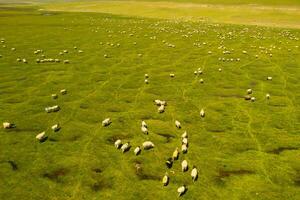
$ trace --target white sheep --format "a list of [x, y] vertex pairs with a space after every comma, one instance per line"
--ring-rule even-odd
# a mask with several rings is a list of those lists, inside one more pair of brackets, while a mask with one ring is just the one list
[[181, 128], [181, 123], [180, 122], [176, 120], [175, 122], [175, 126], [179, 129]]
[[155, 146], [151, 141], [145, 141], [143, 144], [143, 148], [146, 150], [156, 147]]
[[188, 145], [188, 139], [186, 138], [182, 138], [182, 144], [184, 144]]
[[199, 81], [200, 83], [204, 83], [204, 79], [203, 81], [202, 77]]
[[181, 164], [182, 168], [183, 173], [184, 172], [188, 170], [188, 164], [186, 160], [183, 160]]
[[139, 155], [140, 151], [141, 153], [141, 148], [139, 146], [135, 148], [134, 153], [135, 155]]
[[183, 138], [188, 138], [188, 135], [186, 130], [181, 136]]
[[60, 93], [63, 95], [67, 94], [67, 90], [66, 89], [62, 89], [61, 91], [60, 89]]
[[129, 142], [126, 143], [121, 146], [122, 153], [123, 152], [124, 153], [130, 149], [130, 147], [131, 147]]
[[158, 109], [159, 114], [160, 113], [163, 113], [165, 109], [164, 105], [161, 105]]
[[174, 151], [172, 156], [173, 160], [178, 160], [179, 154], [178, 148], [176, 148], [175, 151]]
[[102, 126], [107, 126], [111, 124], [111, 119], [109, 118], [107, 118], [102, 121]]
[[145, 84], [148, 84], [149, 83], [148, 79], [146, 79], [144, 80]]
[[59, 124], [56, 124], [52, 126], [51, 129], [55, 132], [59, 131], [60, 129], [60, 128]]
[[182, 144], [181, 150], [183, 153], [187, 153], [188, 149], [186, 144]]
[[53, 94], [51, 95], [53, 99], [57, 99], [58, 97], [58, 95], [57, 94]]
[[142, 121], [141, 125], [142, 127], [146, 127], [147, 129], [147, 125], [145, 121]]
[[176, 75], [171, 73], [170, 76], [172, 78], [176, 77], [174, 76]]
[[168, 173], [166, 171], [166, 173], [163, 178], [162, 181], [163, 185], [166, 186], [168, 185], [169, 181]]
[[220, 68], [217, 70], [220, 72], [223, 70]]
[[118, 149], [122, 146], [122, 142], [119, 138], [118, 140], [116, 140], [114, 144], [117, 149]]
[[251, 97], [251, 101], [253, 102], [257, 99], [255, 97]]
[[149, 75], [147, 74], [143, 75], [146, 77], [144, 78], [149, 78]]
[[142, 126], [141, 129], [141, 130], [144, 134], [148, 134], [148, 129], [146, 127]]
[[273, 77], [269, 76], [268, 75], [267, 80], [271, 80], [270, 81], [273, 79], [271, 78]]
[[187, 189], [185, 185], [182, 186], [177, 189], [178, 194], [179, 192], [179, 197], [183, 195], [186, 191]]
[[204, 109], [201, 109], [200, 114], [201, 117], [205, 117], [205, 113]]
[[192, 180], [195, 182], [197, 180], [198, 176], [198, 172], [196, 167], [193, 167], [193, 168], [191, 172]]
[[9, 129], [14, 127], [14, 125], [8, 122], [3, 122], [3, 128], [5, 129]]
[[56, 112], [60, 110], [60, 107], [58, 105], [54, 105], [56, 106], [46, 107], [45, 110], [47, 113]]
[[270, 94], [267, 93], [266, 96], [267, 99], [270, 99]]
[[42, 141], [46, 138], [46, 134], [45, 131], [40, 133], [36, 136], [36, 138], [37, 140]]
[[252, 89], [247, 89], [247, 94], [252, 94], [253, 90], [252, 92]]
[[158, 106], [162, 105], [161, 104], [161, 100], [156, 99], [155, 101], [154, 99], [154, 103]]

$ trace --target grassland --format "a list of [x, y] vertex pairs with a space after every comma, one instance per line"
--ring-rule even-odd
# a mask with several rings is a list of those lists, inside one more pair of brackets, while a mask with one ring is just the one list
[[[204, 22], [146, 18], [95, 13], [41, 11], [39, 6], [23, 7], [0, 7], [0, 38], [5, 38], [5, 42], [0, 47], [0, 122], [9, 121], [15, 123], [17, 127], [9, 130], [0, 129], [0, 199], [74, 199], [177, 199], [177, 187], [186, 183], [189, 191], [181, 198], [207, 200], [213, 199], [248, 200], [300, 199], [300, 134], [300, 115], [299, 111], [300, 101], [300, 51], [300, 30], [254, 26], [217, 24]], [[180, 136], [185, 129], [189, 134], [190, 151], [175, 163], [171, 171], [166, 169], [164, 162], [181, 143]], [[133, 148], [146, 140], [154, 141], [155, 148], [136, 157], [132, 151], [122, 154], [113, 144], [116, 139], [131, 142]], [[186, 158], [190, 165], [196, 165], [200, 171], [199, 180], [193, 184], [189, 173], [180, 172], [180, 162]], [[68, 59], [71, 63], [36, 63], [36, 59], [42, 57], [33, 53], [37, 49], [43, 49], [46, 58]], [[165, 113], [159, 114], [153, 103], [154, 98], [168, 101]], [[251, 103], [243, 98], [248, 88], [252, 88], [257, 101]], [[34, 136], [45, 130], [50, 138], [43, 143], [37, 142]], [[144, 120], [149, 124], [150, 135], [141, 134], [140, 121]], [[53, 100], [50, 95], [64, 88], [68, 89], [68, 94]], [[62, 109], [56, 113], [46, 113], [43, 108], [58, 104]], [[167, 170], [171, 180], [169, 186], [163, 187], [160, 180]], [[49, 127], [58, 122], [63, 129], [53, 134]], [[109, 116], [113, 123], [108, 127], [101, 127], [101, 121]], [[182, 121], [182, 130], [176, 130], [174, 120]], [[195, 77], [194, 71], [200, 67], [204, 74]], [[200, 119], [199, 112], [204, 107], [207, 116]], [[149, 84], [144, 83], [144, 73], [149, 73]], [[26, 58], [29, 63], [16, 62], [17, 58]], [[273, 81], [267, 81], [266, 76], [273, 76]], [[268, 101], [264, 96], [268, 93], [272, 96]], [[175, 73], [175, 78], [170, 78], [169, 73]], [[140, 165], [142, 170], [137, 171], [136, 164]], [[229, 49], [232, 54], [222, 54]], [[66, 49], [68, 53], [58, 55]], [[205, 83], [198, 83], [202, 77]], [[167, 47], [174, 43], [175, 48]], [[225, 58], [225, 62], [218, 59]]]

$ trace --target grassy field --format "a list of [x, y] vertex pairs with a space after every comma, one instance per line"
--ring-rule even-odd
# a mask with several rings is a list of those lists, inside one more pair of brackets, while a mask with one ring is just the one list
[[[177, 188], [185, 183], [189, 189], [182, 199], [219, 200], [267, 200], [300, 200], [300, 111], [300, 47], [300, 30], [256, 26], [219, 24], [195, 21], [156, 19], [116, 15], [85, 12], [55, 12], [43, 10], [38, 5], [23, 7], [0, 7], [0, 37], [3, 42], [0, 46], [0, 122], [8, 121], [17, 124], [15, 129], [0, 129], [0, 199], [12, 200], [27, 199], [63, 200], [94, 199], [177, 199]], [[170, 170], [165, 167], [165, 160], [171, 156], [176, 147], [181, 147], [180, 135], [186, 130], [189, 135], [189, 149], [187, 154], [182, 154]], [[180, 164], [185, 158], [191, 167], [198, 166], [199, 176], [198, 182], [192, 183], [190, 172], [182, 173]], [[142, 152], [138, 157], [133, 154], [133, 149], [149, 139], [156, 145], [154, 149]], [[123, 154], [113, 146], [116, 139], [131, 143], [131, 150]], [[154, 98], [168, 101], [165, 113], [159, 114], [153, 102]], [[43, 143], [37, 142], [34, 136], [45, 130], [49, 138]], [[60, 63], [36, 63], [36, 59], [43, 59], [42, 54], [47, 58], [60, 59]], [[252, 88], [256, 101], [244, 101], [247, 88]], [[55, 113], [45, 113], [44, 108], [58, 104], [62, 109]], [[142, 119], [149, 125], [149, 135], [141, 134], [140, 125]], [[166, 172], [170, 173], [170, 184], [166, 187], [162, 186], [161, 179]], [[101, 127], [101, 121], [108, 117], [113, 120], [109, 127]], [[54, 133], [50, 127], [58, 122], [62, 130]], [[175, 129], [175, 119], [182, 123], [182, 130]], [[144, 83], [144, 73], [149, 73], [149, 84]], [[203, 74], [195, 76], [193, 71], [202, 68]], [[199, 113], [202, 108], [207, 112], [205, 117], [201, 118]], [[67, 95], [58, 94], [61, 89], [67, 89]], [[60, 96], [55, 100], [50, 97], [54, 92]], [[17, 62], [17, 58], [26, 59], [28, 63]], [[36, 49], [42, 49], [44, 53], [34, 54]], [[268, 101], [265, 96], [268, 92], [271, 96]], [[272, 81], [265, 80], [269, 76], [273, 77]], [[64, 64], [63, 60], [69, 60], [70, 64]], [[174, 72], [174, 79], [168, 76]], [[69, 52], [60, 55], [65, 49]], [[54, 5], [42, 6], [49, 8]], [[224, 51], [232, 52], [226, 55]]]
[[113, 14], [139, 17], [186, 20], [201, 21], [205, 21], [209, 23], [218, 23], [241, 24], [255, 25], [272, 26], [294, 28], [300, 28], [300, 9], [299, 5], [295, 6], [274, 6], [259, 4], [261, 5], [227, 4], [201, 4], [193, 3], [169, 2], [122, 1], [93, 1], [88, 3], [84, 2], [75, 2], [46, 4], [45, 8], [48, 10], [58, 11], [79, 12], [97, 12]]

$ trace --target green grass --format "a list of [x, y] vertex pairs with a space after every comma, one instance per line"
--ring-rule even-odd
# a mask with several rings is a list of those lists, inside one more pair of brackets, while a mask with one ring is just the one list
[[246, 5], [242, 4], [236, 5], [228, 4], [230, 5], [222, 4], [203, 4], [170, 2], [124, 1], [91, 1], [89, 2], [79, 2], [57, 3], [47, 4], [42, 7], [48, 10], [58, 11], [79, 12], [97, 12], [106, 13], [129, 16], [140, 17], [183, 20], [204, 21], [211, 23], [218, 23], [241, 24], [255, 25], [272, 26], [294, 28], [300, 28], [300, 24], [299, 20], [300, 16], [300, 6], [287, 6], [288, 4], [284, 6], [256, 5]]
[[[0, 122], [9, 121], [15, 123], [17, 128], [9, 130], [0, 129], [0, 199], [149, 199], [177, 199], [177, 187], [183, 184], [188, 185], [189, 190], [181, 199], [279, 200], [284, 199], [296, 200], [300, 198], [300, 136], [299, 107], [300, 49], [300, 30], [252, 26], [216, 24], [130, 17], [95, 13], [73, 13], [38, 11], [33, 7], [21, 9], [5, 7], [0, 12], [1, 37], [5, 38], [6, 43], [0, 45]], [[180, 144], [180, 136], [185, 129], [189, 134], [189, 152], [173, 165], [174, 174], [167, 170], [164, 162]], [[133, 148], [146, 140], [152, 140], [156, 146], [153, 150], [143, 152], [138, 156], [134, 156], [132, 150], [124, 154], [114, 148], [113, 142], [119, 138], [131, 142]], [[193, 184], [189, 173], [180, 173], [180, 162], [186, 158], [190, 165], [196, 165], [200, 173], [199, 180]], [[56, 63], [34, 63], [41, 56], [33, 53], [37, 49], [43, 49], [46, 58], [70, 59], [70, 64]], [[162, 99], [168, 102], [165, 113], [158, 114], [153, 99]], [[45, 129], [49, 137], [45, 143], [38, 143], [34, 137]], [[256, 102], [245, 101], [243, 97], [249, 87], [253, 89]], [[166, 170], [170, 172], [170, 185], [164, 188], [160, 181]], [[43, 108], [57, 104], [62, 108], [59, 112], [47, 114]], [[140, 130], [141, 119], [149, 124], [149, 136], [143, 135]], [[57, 93], [66, 87], [68, 94], [55, 100], [51, 99], [51, 93]], [[100, 121], [109, 116], [113, 123], [108, 127], [103, 128]], [[56, 123], [61, 123], [62, 129], [54, 134], [49, 128]], [[239, 59], [241, 61], [227, 62], [218, 61], [219, 57]], [[224, 55], [220, 45], [226, 46], [228, 50], [234, 49], [230, 55]], [[197, 77], [192, 73], [201, 66], [204, 74]], [[174, 123], [176, 119], [182, 122], [182, 130], [176, 130]], [[198, 112], [204, 107], [207, 116], [201, 120]], [[28, 59], [28, 64], [16, 62], [17, 57]], [[135, 163], [141, 163], [142, 171], [136, 174]], [[144, 73], [149, 73], [149, 85], [144, 84]], [[177, 46], [172, 48], [166, 46], [162, 40]], [[64, 49], [69, 50], [68, 54], [58, 55]], [[273, 81], [266, 81], [266, 76], [273, 76]], [[266, 92], [271, 94], [270, 100], [265, 99]], [[171, 79], [168, 73], [175, 73], [175, 78]], [[73, 46], [84, 51], [81, 55]], [[199, 83], [200, 78], [204, 78], [204, 84]], [[242, 50], [247, 50], [248, 54], [243, 54]], [[104, 59], [104, 53], [110, 57]], [[17, 51], [10, 51], [13, 46]], [[259, 46], [266, 48], [263, 52]], [[224, 71], [218, 72], [220, 66]], [[274, 57], [268, 56], [271, 51]], [[198, 48], [194, 43], [201, 44]]]

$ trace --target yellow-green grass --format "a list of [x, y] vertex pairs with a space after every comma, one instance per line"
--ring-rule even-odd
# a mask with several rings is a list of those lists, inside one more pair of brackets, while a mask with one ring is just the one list
[[160, 2], [128, 1], [95, 1], [87, 2], [82, 2], [60, 3], [46, 4], [43, 8], [56, 11], [97, 12], [129, 16], [146, 17], [168, 19], [175, 19], [212, 22], [219, 23], [242, 24], [260, 25], [269, 26], [300, 28], [300, 6], [281, 6], [259, 5], [235, 5], [213, 4], [180, 3], [176, 2]]
[[[177, 187], [183, 184], [188, 185], [188, 191], [181, 199], [209, 200], [238, 199], [280, 200], [285, 199], [296, 200], [300, 198], [300, 167], [299, 104], [300, 70], [299, 30], [289, 30], [252, 26], [220, 25], [197, 22], [168, 21], [160, 19], [149, 19], [125, 17], [95, 13], [80, 13], [48, 12], [31, 9], [2, 8], [0, 15], [1, 38], [5, 38], [5, 43], [0, 45], [0, 122], [9, 121], [16, 124], [17, 128], [9, 130], [0, 129], [0, 199], [60, 199], [119, 199], [177, 199]], [[180, 136], [185, 129], [189, 134], [189, 152], [176, 161], [171, 171], [166, 169], [164, 162], [181, 143]], [[180, 172], [180, 162], [186, 158], [191, 166], [196, 165], [199, 170], [199, 180], [193, 184], [189, 173]], [[70, 64], [56, 63], [35, 63], [36, 59], [42, 57], [33, 53], [37, 49], [43, 49], [46, 58], [70, 59]], [[146, 140], [152, 140], [156, 146], [153, 150], [143, 151], [138, 157], [133, 154], [132, 149]], [[133, 147], [130, 152], [123, 154], [113, 146], [114, 140], [121, 138], [123, 142], [130, 141]], [[165, 113], [158, 114], [153, 99], [162, 99], [168, 102]], [[252, 88], [257, 101], [251, 102], [242, 99], [248, 88]], [[44, 143], [36, 142], [35, 135], [46, 130], [49, 137]], [[46, 113], [43, 108], [57, 104], [63, 109], [56, 113]], [[170, 185], [164, 188], [160, 180], [167, 170], [170, 176]], [[51, 94], [67, 88], [68, 94], [53, 101]], [[149, 126], [149, 135], [141, 134], [140, 121], [145, 120]], [[101, 127], [101, 121], [107, 117], [113, 119], [110, 127]], [[60, 123], [62, 129], [54, 134], [49, 128], [56, 123]], [[219, 57], [241, 59], [240, 61], [226, 62], [219, 61]], [[182, 130], [176, 130], [174, 123], [176, 119], [182, 122]], [[203, 71], [203, 75], [196, 77], [193, 72], [200, 67]], [[207, 113], [204, 119], [200, 118], [199, 112], [203, 107]], [[16, 62], [17, 57], [28, 59], [28, 64]], [[144, 73], [149, 73], [149, 85], [144, 84]], [[136, 174], [136, 163], [141, 163], [142, 171]], [[233, 53], [224, 55], [222, 45]], [[70, 52], [64, 55], [58, 55], [64, 48]], [[270, 100], [265, 99], [266, 92], [271, 94]], [[166, 43], [175, 44], [175, 48], [167, 47]], [[266, 76], [273, 76], [273, 81], [267, 81]], [[79, 54], [74, 45], [85, 52]], [[175, 78], [171, 79], [168, 73], [175, 73]], [[204, 78], [204, 84], [199, 83], [200, 78]], [[217, 71], [221, 66], [222, 72]]]

